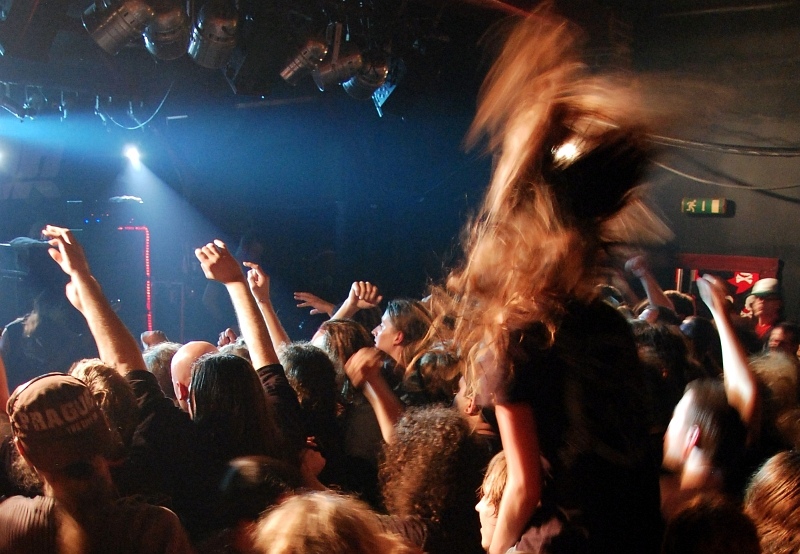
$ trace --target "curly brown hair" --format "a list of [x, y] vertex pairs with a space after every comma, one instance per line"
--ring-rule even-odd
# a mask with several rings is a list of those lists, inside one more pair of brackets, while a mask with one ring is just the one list
[[470, 545], [479, 544], [479, 525], [474, 508], [476, 500], [475, 492], [482, 481], [482, 471], [489, 458], [489, 451], [473, 438], [466, 423], [455, 409], [433, 405], [407, 410], [396, 426], [396, 440], [391, 444], [385, 445], [379, 475], [385, 506], [390, 514], [401, 518], [412, 517], [420, 518], [429, 525], [429, 533], [425, 548], [428, 552], [466, 552], [474, 548]]

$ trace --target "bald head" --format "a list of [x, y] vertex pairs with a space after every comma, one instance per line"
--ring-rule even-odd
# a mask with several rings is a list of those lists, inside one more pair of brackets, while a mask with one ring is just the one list
[[187, 411], [186, 401], [188, 397], [189, 384], [191, 380], [191, 372], [194, 361], [206, 354], [216, 352], [217, 348], [213, 344], [203, 341], [191, 341], [180, 347], [173, 357], [171, 363], [171, 377], [176, 396], [179, 401], [182, 408]]

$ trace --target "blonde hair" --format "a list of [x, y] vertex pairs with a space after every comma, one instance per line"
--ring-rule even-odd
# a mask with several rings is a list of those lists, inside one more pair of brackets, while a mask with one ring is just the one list
[[123, 456], [125, 448], [130, 445], [139, 422], [139, 410], [137, 400], [131, 385], [114, 369], [97, 358], [79, 360], [72, 365], [68, 373], [86, 384], [95, 400], [108, 419], [115, 444], [115, 452], [111, 453], [113, 457]]
[[383, 531], [376, 516], [365, 503], [353, 498], [330, 492], [313, 492], [292, 497], [271, 511], [258, 523], [254, 538], [255, 551], [265, 554], [422, 554], [418, 550], [406, 544], [397, 536]]
[[508, 475], [507, 464], [504, 451], [501, 451], [492, 458], [487, 467], [482, 485], [479, 491], [479, 495], [488, 497], [488, 502], [494, 509], [496, 515], [506, 486]]
[[571, 23], [543, 9], [530, 14], [513, 29], [483, 85], [477, 113], [467, 138], [472, 146], [485, 134], [489, 149], [495, 156], [495, 171], [480, 210], [468, 228], [465, 242], [466, 262], [450, 275], [446, 286], [457, 302], [455, 340], [467, 360], [466, 378], [469, 393], [475, 393], [480, 372], [477, 361], [482, 350], [489, 349], [508, 379], [514, 368], [508, 354], [511, 338], [536, 323], [541, 324], [543, 347], [551, 344], [568, 301], [590, 302], [596, 295], [595, 286], [612, 245], [663, 241], [670, 231], [631, 193], [640, 182], [649, 153], [642, 122], [645, 117], [631, 85], [618, 78], [591, 76], [579, 57], [580, 33]]

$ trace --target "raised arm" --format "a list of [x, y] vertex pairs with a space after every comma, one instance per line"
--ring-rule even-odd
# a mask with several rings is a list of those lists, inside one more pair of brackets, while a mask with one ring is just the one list
[[71, 279], [66, 286], [66, 295], [75, 308], [79, 310], [85, 318], [97, 346], [100, 359], [123, 375], [134, 369], [144, 369], [145, 365], [137, 341], [119, 318], [104, 295], [99, 284], [92, 275], [82, 247], [69, 229], [48, 225], [42, 232], [49, 240], [50, 247], [49, 254]]
[[266, 324], [272, 341], [274, 346], [278, 347], [291, 342], [289, 337], [278, 317], [270, 298], [270, 277], [262, 270], [258, 264], [246, 261], [242, 263], [249, 268], [247, 275], [248, 284]]
[[644, 256], [635, 256], [627, 261], [625, 265], [626, 270], [630, 272], [639, 279], [643, 287], [649, 302], [651, 305], [665, 307], [674, 310], [674, 306], [671, 300], [665, 295], [663, 290], [647, 266]]
[[713, 317], [719, 334], [722, 351], [724, 384], [728, 403], [737, 410], [741, 418], [752, 434], [758, 428], [758, 406], [759, 402], [757, 382], [755, 376], [749, 367], [747, 355], [735, 332], [727, 307], [725, 284], [719, 278], [709, 275], [705, 275], [696, 281], [701, 298], [708, 307]]
[[5, 365], [3, 361], [2, 356], [0, 356], [0, 413], [6, 413], [6, 406], [10, 395]]
[[256, 368], [278, 363], [278, 359], [265, 322], [260, 312], [255, 299], [252, 295], [241, 267], [223, 242], [217, 239], [213, 242], [195, 250], [195, 255], [200, 262], [204, 273], [208, 279], [218, 281], [225, 286], [230, 296], [234, 308], [241, 333], [248, 347], [253, 365]]
[[368, 347], [361, 349], [351, 356], [345, 365], [346, 374], [355, 387], [361, 390], [371, 405], [378, 421], [384, 441], [391, 444], [395, 438], [395, 425], [402, 415], [404, 410], [404, 406], [391, 389], [380, 373], [380, 369], [384, 359], [384, 354], [376, 348]]
[[495, 413], [507, 464], [507, 482], [498, 507], [496, 527], [489, 550], [489, 554], [503, 554], [519, 540], [527, 523], [540, 502], [542, 483], [537, 430], [533, 410], [527, 403], [504, 403], [495, 405]]
[[383, 298], [379, 291], [377, 286], [367, 281], [357, 281], [352, 284], [347, 298], [339, 309], [332, 315], [331, 319], [343, 319], [351, 317], [360, 310], [373, 308], [379, 305]]

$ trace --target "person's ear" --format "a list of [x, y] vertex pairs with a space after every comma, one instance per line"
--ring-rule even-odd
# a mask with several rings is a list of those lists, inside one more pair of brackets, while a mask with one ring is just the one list
[[20, 442], [18, 437], [14, 437], [13, 440], [15, 446], [19, 454], [23, 457], [25, 457], [25, 452], [23, 444]]
[[13, 441], [20, 456], [27, 466], [29, 466], [30, 470], [36, 474], [39, 479], [43, 481], [47, 479], [47, 475], [43, 471], [36, 467], [30, 458], [29, 458], [24, 445], [19, 439], [18, 437], [14, 437]]
[[467, 404], [464, 409], [464, 413], [470, 416], [474, 416], [480, 413], [481, 408], [476, 401], [474, 397], [472, 397], [467, 399]]
[[405, 340], [404, 334], [402, 331], [398, 331], [393, 341], [393, 345], [403, 345], [404, 343], [404, 338]]
[[685, 452], [686, 454], [694, 448], [698, 446], [699, 441], [700, 437], [700, 429], [698, 425], [692, 425], [687, 431], [686, 435], [685, 444]]
[[19, 454], [27, 463], [33, 467], [27, 455], [24, 444], [20, 441], [18, 437], [14, 437], [13, 441]]

